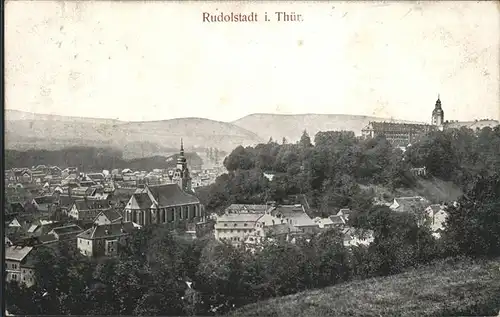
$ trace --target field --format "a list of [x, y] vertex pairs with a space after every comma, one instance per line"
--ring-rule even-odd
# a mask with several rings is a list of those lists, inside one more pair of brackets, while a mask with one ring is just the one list
[[351, 316], [496, 316], [500, 309], [500, 260], [464, 260], [441, 261], [425, 267], [408, 271], [397, 275], [350, 282], [323, 289], [309, 291], [245, 306], [228, 315], [234, 317], [267, 316], [279, 317], [310, 316], [318, 317]]

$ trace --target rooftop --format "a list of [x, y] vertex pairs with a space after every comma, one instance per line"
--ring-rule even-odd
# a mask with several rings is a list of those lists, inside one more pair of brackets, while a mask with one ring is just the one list
[[122, 223], [117, 223], [106, 225], [95, 225], [91, 228], [79, 234], [77, 238], [90, 239], [99, 239], [109, 237], [119, 236], [129, 234], [135, 230], [136, 226], [131, 222], [124, 222]]
[[5, 248], [5, 259], [8, 260], [12, 260], [21, 262], [33, 249], [33, 247], [25, 247], [11, 246]]

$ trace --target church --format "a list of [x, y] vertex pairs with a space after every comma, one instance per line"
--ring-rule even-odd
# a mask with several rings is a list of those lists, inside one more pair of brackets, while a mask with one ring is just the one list
[[204, 209], [198, 198], [193, 195], [191, 187], [191, 179], [186, 159], [184, 155], [184, 148], [181, 140], [181, 148], [176, 167], [171, 178], [171, 183], [158, 185], [146, 185], [142, 188], [138, 188], [130, 198], [124, 209], [123, 215], [125, 221], [131, 221], [142, 226], [146, 226], [152, 224], [167, 224], [173, 227], [176, 227], [181, 224], [194, 224], [204, 220]]
[[493, 127], [499, 125], [499, 122], [495, 120], [479, 120], [467, 122], [451, 121], [444, 121], [444, 113], [439, 94], [431, 116], [431, 124], [413, 124], [389, 122], [370, 122], [362, 131], [362, 137], [367, 138], [373, 138], [380, 135], [384, 135], [387, 140], [392, 144], [403, 149], [419, 140], [423, 136], [428, 133], [434, 131], [442, 131], [445, 129], [459, 129], [463, 127], [475, 130], [484, 128], [485, 127]]

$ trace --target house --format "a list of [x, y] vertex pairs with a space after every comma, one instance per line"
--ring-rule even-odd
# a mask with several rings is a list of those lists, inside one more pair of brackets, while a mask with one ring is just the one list
[[28, 228], [27, 233], [33, 236], [40, 236], [46, 234], [47, 234], [53, 229], [61, 225], [60, 224], [60, 223], [55, 221], [39, 219], [31, 223], [30, 227]]
[[273, 207], [271, 211], [271, 214], [276, 217], [285, 219], [285, 221], [301, 230], [305, 233], [313, 234], [319, 231], [319, 227], [309, 216], [306, 212], [303, 205], [298, 204], [296, 205], [281, 205]]
[[15, 215], [19, 214], [23, 214], [25, 211], [24, 205], [22, 203], [18, 202], [15, 202], [10, 204], [10, 208], [11, 214]]
[[99, 225], [94, 223], [93, 227], [81, 233], [77, 237], [77, 247], [83, 255], [91, 257], [110, 256], [114, 256], [118, 254], [120, 246], [127, 242], [127, 236], [131, 234], [136, 228], [132, 222], [118, 222], [120, 223], [115, 223], [103, 225]]
[[73, 225], [69, 225], [61, 227], [57, 227], [51, 230], [48, 234], [48, 235], [52, 235], [59, 241], [70, 240], [74, 238], [79, 234], [83, 232], [82, 228], [76, 225], [72, 224]]
[[62, 170], [57, 166], [51, 166], [49, 169], [49, 174], [54, 177], [54, 176], [56, 177], [60, 177], [62, 174]]
[[84, 200], [76, 200], [73, 204], [71, 208], [68, 213], [68, 217], [69, 216], [77, 220], [89, 221], [93, 221], [97, 216], [97, 215], [103, 211], [111, 210], [108, 201], [83, 199]]
[[13, 228], [11, 227], [16, 228], [20, 228], [22, 227], [20, 223], [17, 218], [14, 218], [13, 220], [9, 222], [7, 226]]
[[[214, 228], [215, 230], [215, 236], [216, 240], [221, 241], [226, 241], [234, 245], [238, 245], [242, 243], [246, 240], [247, 236], [251, 234], [255, 229], [257, 221], [263, 216], [262, 214], [252, 213], [229, 213], [218, 217]], [[274, 220], [278, 218], [273, 217]]]
[[83, 187], [79, 187], [73, 188], [71, 189], [71, 193], [72, 195], [85, 197], [86, 196], [92, 196], [96, 192], [96, 188], [90, 187], [85, 187], [81, 186]]
[[123, 218], [122, 219], [122, 215], [118, 212], [114, 210], [107, 210], [99, 213], [99, 215], [95, 218], [94, 223], [95, 224], [99, 225], [103, 225], [121, 222]]
[[393, 202], [389, 207], [390, 209], [398, 212], [402, 212], [411, 213], [417, 215], [422, 215], [425, 209], [430, 205], [429, 201], [424, 198], [420, 196], [415, 196], [411, 197], [403, 197], [395, 198]]
[[61, 176], [64, 178], [69, 176], [70, 175], [75, 175], [75, 177], [78, 173], [78, 168], [74, 167], [68, 167], [61, 171]]
[[52, 196], [43, 196], [41, 197], [36, 197], [32, 200], [32, 204], [35, 206], [38, 211], [43, 212], [47, 212], [51, 211], [51, 208], [54, 204], [54, 197]]
[[446, 228], [444, 227], [448, 214], [446, 210], [446, 206], [438, 204], [433, 204], [428, 207], [425, 210], [426, 215], [426, 219], [425, 224], [427, 224], [430, 228], [433, 233], [432, 235], [437, 238], [440, 238], [442, 231]]
[[96, 183], [103, 183], [105, 180], [105, 175], [102, 173], [88, 173], [87, 176], [88, 178]]
[[332, 221], [332, 223], [331, 227], [341, 228], [347, 224], [347, 220], [345, 215], [341, 215], [337, 214], [338, 215], [333, 215], [328, 218]]
[[177, 184], [165, 184], [161, 185], [147, 185], [143, 188], [138, 188], [130, 198], [125, 207], [123, 217], [126, 222], [131, 221], [142, 226], [152, 224], [160, 224], [167, 223], [175, 226], [182, 222], [201, 222], [204, 218], [204, 212], [203, 207], [197, 197], [181, 190]]
[[362, 245], [366, 246], [370, 244], [374, 241], [374, 233], [372, 230], [368, 230], [360, 229], [350, 227], [346, 228], [342, 231], [344, 238], [343, 243], [345, 247], [358, 246]]
[[339, 210], [339, 212], [335, 215], [342, 217], [345, 222], [347, 222], [348, 221], [351, 214], [352, 214], [352, 210], [351, 209], [343, 208]]
[[27, 247], [11, 246], [5, 248], [5, 280], [8, 282], [12, 281], [16, 281], [29, 287], [33, 285], [35, 281], [34, 278], [34, 268], [28, 263], [27, 258], [30, 253], [33, 249], [33, 247]]
[[14, 174], [14, 181], [17, 183], [25, 184], [27, 183], [31, 183], [32, 181], [32, 171], [26, 168], [21, 168], [23, 169], [15, 169], [13, 170]]
[[294, 237], [303, 235], [303, 231], [287, 222], [282, 218], [275, 217], [269, 214], [262, 215], [256, 222], [254, 229], [245, 239], [245, 247], [249, 250], [253, 251], [260, 246], [261, 246], [264, 241], [293, 241]]
[[266, 178], [271, 182], [273, 179], [275, 175], [274, 173], [265, 172], [264, 171], [263, 176]]
[[[335, 227], [336, 223], [334, 223], [331, 218], [332, 217], [323, 218], [317, 217], [312, 220], [318, 225], [318, 227], [321, 229], [329, 229]], [[336, 217], [338, 216], [333, 216]]]

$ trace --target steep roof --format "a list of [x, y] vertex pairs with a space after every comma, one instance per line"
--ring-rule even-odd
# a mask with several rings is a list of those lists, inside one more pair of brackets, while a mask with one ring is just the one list
[[52, 231], [56, 234], [60, 235], [69, 234], [75, 233], [83, 231], [79, 226], [75, 225], [67, 225], [69, 226], [58, 227], [53, 229]]
[[278, 217], [281, 217], [291, 219], [294, 226], [318, 226], [307, 214], [303, 209], [302, 205], [281, 205], [274, 209], [272, 214]]
[[120, 213], [112, 209], [108, 210], [107, 210], [100, 212], [111, 222], [113, 222], [118, 220], [123, 217], [122, 216]]
[[5, 248], [5, 258], [6, 260], [21, 261], [33, 250], [33, 247], [25, 247], [11, 246]]
[[147, 190], [152, 194], [152, 198], [158, 203], [160, 207], [164, 207], [169, 206], [190, 204], [199, 203], [199, 199], [194, 196], [187, 193], [183, 192], [177, 184], [165, 184], [161, 185], [147, 186]]
[[59, 198], [59, 203], [61, 207], [71, 207], [72, 204], [76, 201], [76, 197], [72, 196], [71, 197], [67, 195], [60, 195]]
[[76, 206], [79, 211], [88, 210], [100, 210], [109, 209], [110, 207], [108, 201], [104, 200], [79, 200], [75, 201]]
[[52, 196], [44, 196], [40, 197], [35, 197], [34, 199], [36, 203], [40, 205], [41, 204], [50, 204], [54, 202], [54, 197]]
[[100, 173], [90, 173], [86, 175], [92, 180], [103, 180], [105, 179], [104, 174]]
[[12, 213], [20, 213], [25, 212], [25, 209], [22, 203], [18, 202], [14, 202], [16, 203], [11, 203], [11, 207]]
[[153, 203], [147, 193], [136, 193], [132, 195], [131, 200], [129, 203], [131, 205], [127, 205], [127, 208], [140, 210], [149, 209]]
[[97, 239], [109, 237], [118, 236], [129, 234], [137, 229], [132, 222], [124, 222], [122, 223], [117, 223], [106, 225], [95, 225], [91, 228], [81, 233], [77, 236], [78, 238], [91, 239]]
[[399, 205], [395, 210], [397, 211], [408, 212], [413, 212], [422, 211], [429, 205], [428, 201], [423, 198], [419, 196], [414, 196], [416, 197], [403, 197], [395, 198], [395, 202]]
[[345, 218], [341, 215], [333, 215], [329, 217], [333, 224], [345, 224], [346, 222]]

